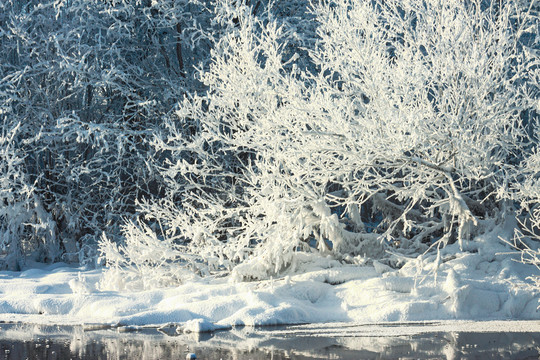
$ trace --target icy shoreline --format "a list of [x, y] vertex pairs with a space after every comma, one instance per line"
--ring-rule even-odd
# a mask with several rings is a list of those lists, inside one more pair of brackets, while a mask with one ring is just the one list
[[353, 325], [346, 323], [269, 327], [236, 327], [228, 331], [222, 331], [210, 334], [193, 333], [187, 334], [168, 334], [146, 327], [130, 332], [112, 328], [88, 330], [81, 326], [47, 326], [23, 324], [0, 324], [0, 347], [9, 350], [12, 357], [27, 358], [39, 351], [45, 359], [63, 353], [67, 357], [95, 359], [96, 354], [103, 354], [103, 358], [185, 358], [187, 353], [195, 353], [198, 358], [211, 359], [227, 358], [242, 359], [288, 359], [292, 358], [387, 359], [405, 358], [426, 359], [530, 358], [538, 357], [540, 334], [537, 321], [502, 321], [476, 322], [451, 320], [445, 322]]
[[[258, 332], [267, 332], [277, 336], [296, 337], [382, 337], [409, 336], [434, 333], [540, 333], [540, 322], [536, 320], [489, 320], [485, 321], [469, 320], [445, 320], [441, 321], [432, 321], [369, 323], [363, 324], [344, 322], [287, 325], [233, 326], [226, 328], [216, 329], [211, 332], [222, 332], [231, 331], [243, 333]], [[118, 333], [144, 333], [156, 331], [161, 334], [172, 336], [178, 336], [184, 334], [195, 334], [192, 336], [199, 336], [204, 333], [175, 331], [177, 329], [182, 329], [182, 324], [172, 323], [159, 325], [145, 325], [141, 326], [114, 324], [73, 324], [67, 325], [33, 322], [13, 321], [15, 322], [0, 322], [0, 328], [6, 327], [53, 327], [57, 330], [63, 328], [78, 328], [82, 331], [87, 333], [113, 330]], [[23, 335], [15, 336], [13, 332], [5, 332], [4, 337], [11, 337], [18, 339], [25, 339]]]

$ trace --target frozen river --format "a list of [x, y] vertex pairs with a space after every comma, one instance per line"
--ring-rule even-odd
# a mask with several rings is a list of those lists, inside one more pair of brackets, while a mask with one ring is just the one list
[[188, 353], [195, 353], [198, 359], [413, 359], [538, 359], [540, 352], [540, 332], [525, 330], [514, 322], [508, 322], [508, 331], [502, 331], [498, 325], [491, 331], [484, 326], [480, 330], [472, 323], [453, 326], [435, 324], [357, 325], [327, 324], [281, 327], [255, 328], [246, 327], [208, 334], [176, 334], [175, 327], [158, 330], [154, 328], [108, 328], [73, 326], [53, 326], [10, 324], [0, 324], [0, 359], [185, 359]]

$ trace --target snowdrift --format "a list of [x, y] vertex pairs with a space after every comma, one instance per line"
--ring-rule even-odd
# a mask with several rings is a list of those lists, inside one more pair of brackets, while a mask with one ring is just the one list
[[539, 320], [540, 314], [537, 308], [540, 296], [527, 279], [538, 271], [533, 265], [518, 262], [519, 253], [510, 251], [506, 245], [492, 238], [474, 241], [475, 247], [463, 253], [457, 243], [442, 249], [437, 263], [434, 254], [411, 260], [398, 271], [377, 262], [361, 265], [345, 265], [331, 259], [312, 254], [298, 254], [298, 272], [287, 274], [280, 278], [253, 282], [236, 282], [230, 277], [200, 278], [173, 288], [138, 291], [118, 291], [108, 290], [101, 270], [87, 270], [62, 264], [46, 265], [21, 272], [0, 272], [0, 321], [43, 324], [82, 325], [89, 329], [104, 327], [124, 327], [128, 330], [142, 326], [160, 327], [164, 332], [195, 333], [228, 329], [238, 326], [254, 326], [338, 322], [352, 324], [446, 320]]

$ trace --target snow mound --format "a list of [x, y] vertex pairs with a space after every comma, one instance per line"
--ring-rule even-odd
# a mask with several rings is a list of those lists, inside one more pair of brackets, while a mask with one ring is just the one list
[[458, 244], [446, 246], [439, 254], [429, 254], [410, 260], [399, 270], [390, 269], [377, 262], [372, 265], [348, 265], [326, 260], [314, 261], [311, 268], [304, 262], [300, 273], [288, 273], [281, 278], [251, 282], [234, 282], [227, 278], [201, 279], [172, 288], [140, 291], [125, 291], [99, 290], [98, 284], [102, 275], [101, 270], [85, 270], [63, 264], [17, 272], [0, 271], [0, 320], [44, 324], [103, 324], [111, 326], [151, 326], [162, 327], [172, 323], [171, 331], [186, 333], [210, 332], [245, 325], [249, 326], [341, 322], [356, 324], [421, 321], [468, 320], [540, 320], [538, 308], [540, 295], [527, 279], [538, 271], [533, 265], [518, 263], [519, 253], [510, 253], [505, 244], [479, 241], [467, 252], [460, 251]]
[[225, 330], [230, 329], [230, 327], [217, 325], [207, 320], [203, 319], [195, 319], [187, 321], [183, 326], [177, 328], [176, 331], [178, 333], [198, 333], [213, 332], [219, 330]]

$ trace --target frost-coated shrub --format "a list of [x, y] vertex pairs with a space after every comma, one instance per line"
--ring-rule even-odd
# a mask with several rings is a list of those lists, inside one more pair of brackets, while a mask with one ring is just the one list
[[[177, 118], [168, 119], [152, 143], [160, 161], [155, 167], [166, 185], [163, 198], [142, 202], [139, 208], [157, 235], [147, 235], [155, 241], [181, 247], [184, 254], [194, 257], [178, 262], [203, 274], [218, 271], [232, 271], [241, 279], [263, 278], [293, 269], [296, 251], [315, 251], [347, 262], [358, 256], [390, 260], [389, 251], [412, 256], [457, 240], [464, 251], [471, 239], [514, 216], [515, 183], [522, 181], [518, 166], [533, 146], [523, 115], [536, 105], [531, 77], [539, 58], [522, 40], [534, 33], [535, 10], [521, 1], [365, 1], [337, 0], [312, 3], [311, 11], [318, 23], [316, 35], [306, 35], [308, 48], [291, 55], [289, 44], [295, 41], [295, 35], [273, 17], [271, 6], [256, 14], [248, 2], [222, 1], [216, 8], [216, 18], [223, 30], [213, 44], [211, 66], [200, 72], [200, 81], [208, 88], [204, 94], [189, 94], [178, 104]], [[140, 224], [125, 230], [126, 239], [136, 239], [149, 228]]]
[[514, 166], [528, 142], [521, 123], [520, 115], [531, 107], [524, 85], [535, 60], [517, 46], [528, 11], [514, 2], [446, 1], [390, 1], [378, 2], [328, 1], [315, 8], [322, 25], [319, 31], [321, 41], [316, 53], [325, 80], [319, 83], [320, 90], [311, 103], [321, 103], [319, 122], [313, 125], [323, 135], [324, 147], [332, 149], [322, 160], [344, 170], [341, 182], [350, 195], [336, 201], [346, 203], [362, 201], [383, 215], [382, 228], [389, 239], [396, 240], [403, 246], [421, 247], [422, 242], [458, 240], [463, 248], [465, 240], [483, 231], [491, 222], [505, 216], [505, 199], [514, 176]]
[[106, 260], [108, 267], [100, 282], [100, 289], [105, 290], [142, 290], [152, 288], [173, 286], [181, 282], [195, 277], [194, 268], [190, 267], [197, 259], [190, 255], [180, 246], [174, 243], [173, 239], [158, 239], [155, 232], [142, 222], [136, 224], [128, 222], [124, 226], [124, 232], [129, 234], [125, 242], [120, 243], [111, 241], [104, 233], [99, 244], [99, 250], [101, 254], [106, 254]]
[[[297, 87], [301, 88], [303, 83], [283, 72], [282, 43], [286, 35], [267, 11], [260, 17], [252, 16], [253, 8], [234, 2], [222, 2], [216, 9], [216, 18], [224, 24], [225, 31], [215, 44], [210, 69], [201, 74], [201, 80], [208, 88], [208, 93], [202, 96], [194, 95], [179, 104], [178, 119], [166, 122], [163, 132], [153, 143], [157, 151], [166, 155], [166, 160], [160, 171], [167, 185], [165, 199], [142, 204], [141, 208], [149, 221], [159, 224], [157, 228], [160, 233], [184, 247], [184, 251], [197, 256], [207, 265], [207, 272], [231, 270], [235, 265], [253, 257], [264, 258], [261, 273], [250, 275], [255, 278], [281, 271], [291, 263], [291, 256], [305, 236], [309, 236], [309, 227], [316, 226], [309, 221], [302, 223], [304, 214], [295, 197], [285, 188], [276, 187], [276, 191], [266, 193], [260, 187], [275, 184], [265, 182], [275, 176], [279, 164], [270, 159], [278, 151], [276, 139], [272, 139], [279, 130], [272, 123], [280, 108], [280, 102], [285, 93]], [[128, 239], [137, 234], [125, 232]], [[299, 209], [297, 216], [291, 215]]]

